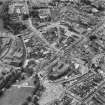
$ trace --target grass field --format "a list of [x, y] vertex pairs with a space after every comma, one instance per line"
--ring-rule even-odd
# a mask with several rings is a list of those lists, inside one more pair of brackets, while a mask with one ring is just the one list
[[29, 88], [23, 88], [25, 87], [22, 88], [12, 87], [7, 91], [5, 92], [4, 96], [0, 98], [0, 105], [20, 105], [25, 101], [26, 97], [30, 95], [32, 92], [32, 88], [27, 87]]

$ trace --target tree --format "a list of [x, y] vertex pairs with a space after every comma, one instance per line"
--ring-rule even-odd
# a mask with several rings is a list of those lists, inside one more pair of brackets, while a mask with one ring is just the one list
[[35, 103], [39, 101], [37, 100], [39, 100], [37, 96], [33, 96], [32, 102]]
[[29, 96], [25, 99], [29, 102], [33, 101], [32, 100], [32, 97], [30, 96]]
[[23, 102], [22, 105], [28, 105], [28, 102]]
[[3, 91], [1, 89], [0, 91], [0, 97], [4, 96], [3, 95]]
[[0, 1], [0, 5], [4, 4], [2, 3], [4, 2]]

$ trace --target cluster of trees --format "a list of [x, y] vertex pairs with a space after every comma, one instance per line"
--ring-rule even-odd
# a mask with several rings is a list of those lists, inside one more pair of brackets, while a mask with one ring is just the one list
[[[25, 25], [20, 22], [14, 22], [13, 19], [17, 19], [17, 17], [18, 19], [17, 14], [13, 13], [14, 14], [10, 14], [8, 13], [9, 9], [9, 0], [7, 3], [6, 1], [4, 5], [3, 3], [2, 14], [1, 12], [1, 17], [3, 21], [3, 24], [4, 28], [16, 35], [19, 34], [19, 33], [27, 28]], [[23, 21], [24, 20], [28, 18], [28, 15], [24, 15], [23, 17]]]
[[28, 76], [30, 76], [28, 77], [32, 76], [36, 68], [36, 62], [34, 60], [30, 60], [26, 66], [27, 67], [23, 68], [24, 73], [28, 74], [26, 75]]
[[41, 84], [39, 78], [37, 74], [35, 77], [34, 83], [35, 87], [32, 94], [33, 98], [33, 103], [36, 105], [38, 105], [38, 101], [42, 94], [42, 93], [45, 89]]
[[[25, 102], [21, 104], [24, 105], [28, 105], [32, 104], [30, 105], [39, 105], [39, 103], [38, 103], [40, 96], [41, 98], [42, 93], [45, 89], [40, 83], [40, 81], [38, 75], [36, 74], [34, 78], [34, 83], [35, 87], [32, 93], [32, 96], [29, 96], [27, 97]], [[29, 103], [30, 103], [30, 104], [29, 104]]]
[[[14, 23], [11, 21], [4, 21], [4, 28], [8, 30], [14, 34], [15, 35], [20, 34], [20, 32], [21, 32], [26, 29], [27, 29], [26, 25], [24, 25], [21, 23]], [[7, 18], [6, 20], [8, 20]]]

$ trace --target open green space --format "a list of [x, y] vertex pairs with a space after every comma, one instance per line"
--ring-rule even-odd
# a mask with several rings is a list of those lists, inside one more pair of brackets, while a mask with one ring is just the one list
[[28, 87], [16, 88], [18, 87], [11, 87], [10, 89], [5, 92], [3, 97], [0, 98], [0, 105], [21, 105], [26, 99], [29, 95], [31, 95], [33, 89]]

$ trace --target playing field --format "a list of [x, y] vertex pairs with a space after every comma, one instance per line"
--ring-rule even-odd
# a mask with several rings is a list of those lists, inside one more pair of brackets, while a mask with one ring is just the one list
[[32, 88], [27, 87], [29, 88], [26, 87], [24, 88], [25, 87], [19, 88], [15, 87], [11, 87], [8, 91], [7, 90], [2, 98], [0, 98], [0, 105], [20, 105], [25, 101], [26, 97], [30, 95], [32, 92]]

